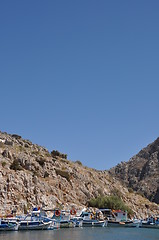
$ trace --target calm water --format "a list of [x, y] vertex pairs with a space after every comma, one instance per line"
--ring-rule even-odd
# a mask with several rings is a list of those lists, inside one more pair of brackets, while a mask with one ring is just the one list
[[0, 240], [108, 240], [159, 240], [159, 229], [149, 229], [129, 228], [76, 228], [72, 229], [65, 229], [55, 230], [33, 231], [11, 232], [0, 232]]

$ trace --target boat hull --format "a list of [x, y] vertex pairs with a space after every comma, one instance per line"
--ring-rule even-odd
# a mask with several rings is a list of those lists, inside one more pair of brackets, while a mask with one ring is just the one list
[[8, 223], [1, 223], [0, 226], [0, 231], [14, 231], [18, 230], [18, 224]]
[[71, 228], [75, 227], [75, 223], [70, 221], [60, 221], [60, 228]]
[[95, 221], [91, 220], [93, 221], [89, 220], [91, 221], [87, 220], [84, 220], [82, 224], [83, 227], [104, 227], [105, 225], [105, 221]]
[[51, 223], [51, 222], [44, 223], [38, 222], [30, 222], [22, 221], [21, 223], [20, 221], [19, 230], [46, 230], [50, 227]]
[[137, 227], [137, 225], [133, 222], [124, 222], [114, 221], [110, 221], [108, 220], [107, 222], [107, 226], [110, 227]]
[[148, 228], [155, 229], [159, 229], [159, 224], [143, 224], [138, 227], [143, 228]]

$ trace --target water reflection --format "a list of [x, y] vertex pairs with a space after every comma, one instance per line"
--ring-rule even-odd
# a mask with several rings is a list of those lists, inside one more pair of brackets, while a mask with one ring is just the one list
[[104, 240], [108, 239], [115, 240], [132, 240], [136, 239], [145, 240], [158, 240], [158, 236], [159, 232], [157, 229], [150, 229], [128, 228], [74, 228], [72, 229], [48, 230], [40, 231], [30, 231], [8, 232], [0, 232], [0, 240]]

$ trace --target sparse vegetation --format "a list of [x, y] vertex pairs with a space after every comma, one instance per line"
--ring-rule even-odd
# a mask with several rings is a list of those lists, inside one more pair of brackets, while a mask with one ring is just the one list
[[45, 155], [47, 157], [51, 157], [51, 154], [48, 152], [46, 152]]
[[138, 190], [137, 194], [143, 197], [144, 199], [145, 197], [145, 196], [143, 192], [139, 191]]
[[32, 154], [37, 155], [39, 155], [39, 151], [32, 151]]

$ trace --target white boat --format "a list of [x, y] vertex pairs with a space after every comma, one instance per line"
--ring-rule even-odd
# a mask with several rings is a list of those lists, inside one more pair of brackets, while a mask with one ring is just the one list
[[76, 223], [75, 222], [71, 220], [70, 215], [70, 211], [62, 211], [58, 209], [57, 208], [54, 212], [52, 219], [56, 220], [60, 225], [60, 228], [71, 228], [76, 226]]
[[18, 230], [19, 224], [16, 222], [14, 223], [6, 220], [0, 219], [0, 231], [14, 231]]
[[82, 226], [85, 227], [104, 227], [106, 223], [105, 222], [104, 220], [93, 219], [92, 217], [92, 213], [88, 212], [83, 212], [81, 215], [81, 216], [83, 219]]
[[46, 223], [47, 222], [32, 220], [22, 220], [19, 225], [19, 230], [45, 230], [49, 228], [52, 222], [51, 221]]
[[144, 228], [148, 228], [159, 229], [159, 216], [154, 217], [156, 216], [152, 216], [150, 217], [146, 220], [142, 220], [140, 226], [138, 227]]
[[39, 210], [35, 208], [34, 208], [32, 212], [24, 217], [24, 219], [20, 220], [19, 223], [19, 230], [44, 230], [48, 229], [51, 225], [52, 224], [52, 220], [48, 218], [47, 218], [46, 214], [39, 209]]
[[111, 217], [110, 215], [107, 219], [107, 226], [110, 227], [137, 227], [139, 224], [139, 222], [134, 221], [127, 218], [127, 213], [126, 211], [116, 210], [112, 210], [111, 213]]

